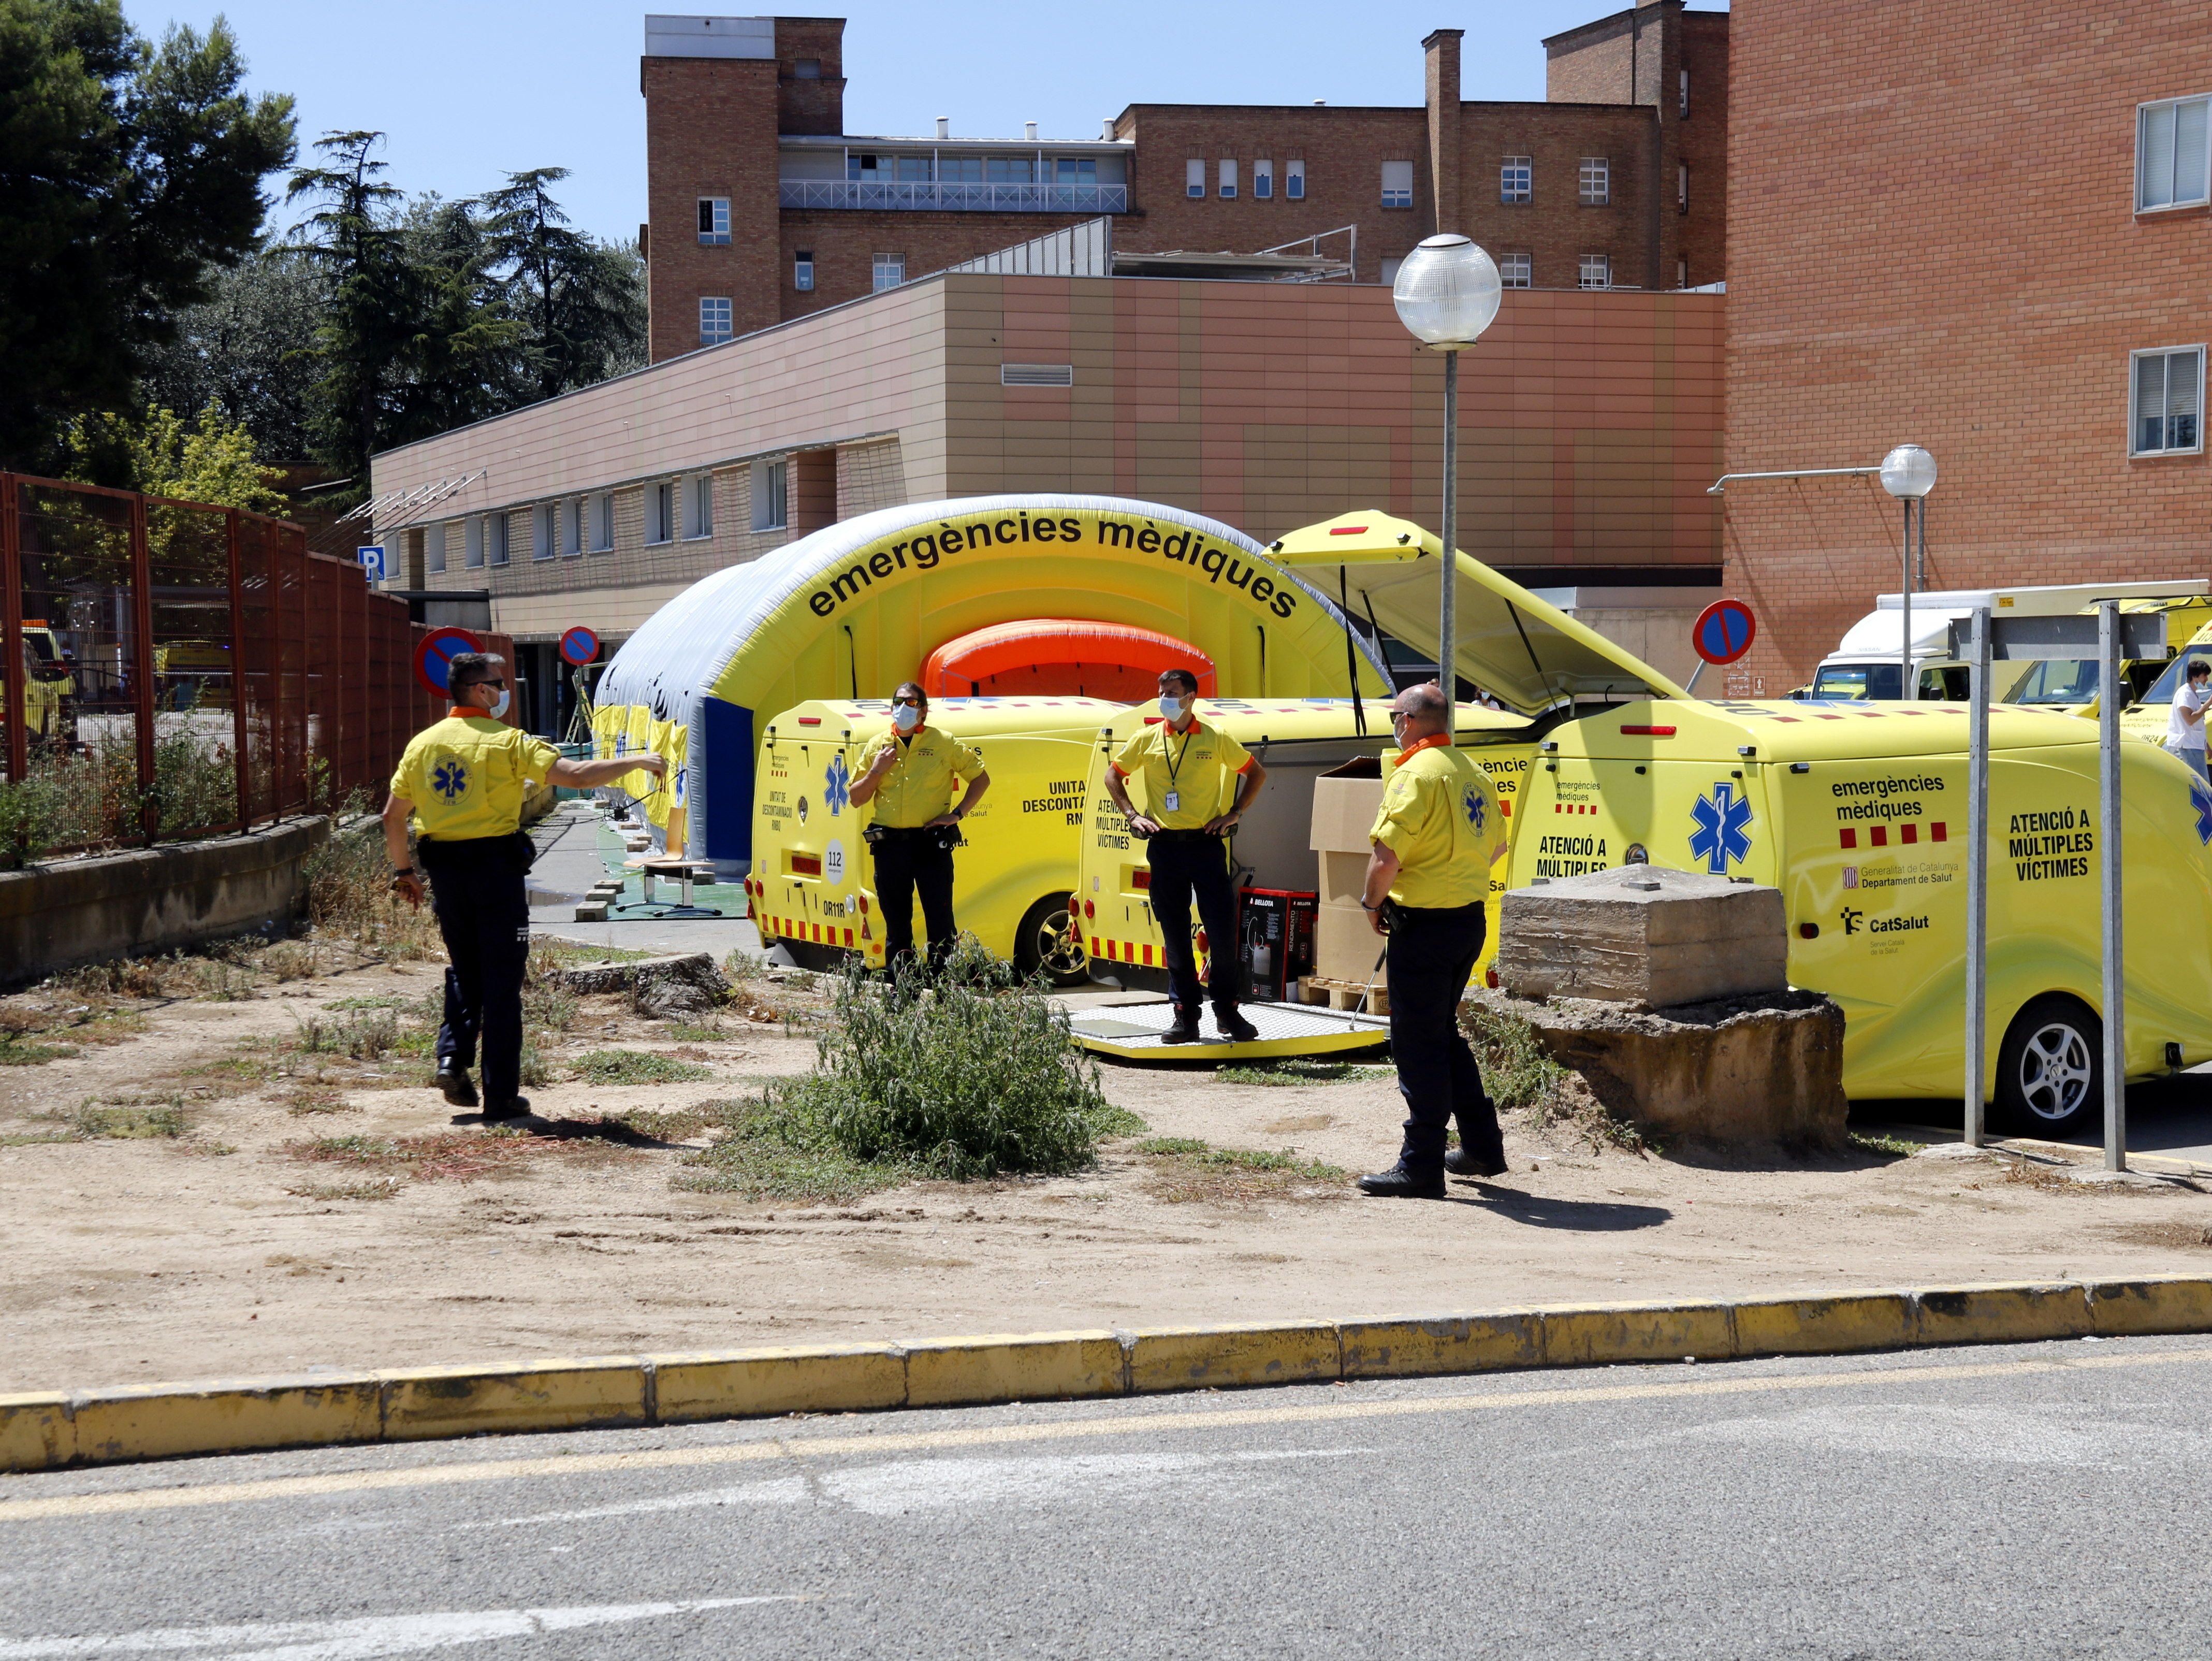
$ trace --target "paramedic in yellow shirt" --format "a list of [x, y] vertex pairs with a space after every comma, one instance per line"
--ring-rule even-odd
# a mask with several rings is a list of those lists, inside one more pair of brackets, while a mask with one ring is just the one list
[[[1435, 682], [1401, 692], [1391, 706], [1394, 739], [1401, 752], [1370, 831], [1370, 857], [1361, 904], [1387, 941], [1391, 1049], [1408, 1111], [1399, 1161], [1390, 1171], [1359, 1178], [1361, 1191], [1380, 1196], [1443, 1198], [1446, 1173], [1480, 1178], [1506, 1171], [1500, 1128], [1456, 1015], [1485, 939], [1485, 904], [1493, 860], [1508, 841], [1497, 797], [1483, 770], [1450, 739], [1451, 707]], [[1462, 1146], [1446, 1153], [1447, 1128], [1456, 1118]]]
[[409, 853], [409, 818], [416, 822], [416, 848], [448, 957], [435, 1082], [450, 1104], [473, 1108], [480, 1100], [468, 1074], [480, 1039], [483, 1046], [483, 1115], [486, 1123], [525, 1117], [530, 1104], [517, 1093], [522, 1037], [520, 992], [531, 937], [525, 878], [536, 850], [520, 828], [521, 810], [534, 782], [543, 779], [573, 788], [595, 788], [635, 770], [665, 774], [665, 761], [653, 753], [590, 761], [563, 760], [554, 745], [502, 722], [510, 698], [504, 660], [495, 654], [462, 653], [450, 660], [450, 715], [413, 738], [392, 776], [383, 820], [394, 889], [419, 907], [424, 890]]
[[[1199, 1006], [1209, 994], [1220, 1034], [1233, 1042], [1253, 1042], [1259, 1032], [1239, 1011], [1237, 904], [1229, 870], [1226, 841], [1265, 783], [1266, 770], [1234, 737], [1196, 719], [1197, 677], [1185, 669], [1170, 669], [1158, 677], [1160, 722], [1148, 725], [1122, 745], [1106, 774], [1107, 789], [1135, 834], [1148, 839], [1151, 905], [1164, 937], [1175, 1019], [1162, 1037], [1164, 1043], [1200, 1042]], [[1200, 988], [1188, 918], [1194, 898], [1207, 937], [1211, 967], [1209, 986]], [[1141, 812], [1133, 806], [1123, 781], [1134, 775], [1145, 783], [1146, 806]]]
[[[877, 899], [884, 915], [886, 971], [892, 973], [914, 959], [913, 910], [917, 890], [923, 911], [931, 970], [941, 968], [955, 939], [953, 847], [960, 841], [959, 824], [981, 800], [990, 782], [978, 751], [927, 724], [928, 698], [918, 683], [902, 683], [893, 695], [893, 732], [878, 735], [862, 750], [848, 799], [856, 806], [877, 802], [872, 822], [863, 834], [871, 845]], [[957, 807], [951, 803], [956, 779], [967, 787]]]

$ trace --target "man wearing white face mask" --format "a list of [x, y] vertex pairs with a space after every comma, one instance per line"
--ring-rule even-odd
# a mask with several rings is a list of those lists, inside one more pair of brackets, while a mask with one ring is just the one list
[[[958, 825], [982, 797], [990, 782], [978, 751], [926, 724], [929, 701], [920, 684], [908, 681], [893, 693], [893, 731], [872, 739], [860, 755], [849, 799], [855, 806], [877, 802], [872, 822], [864, 833], [871, 845], [878, 902], [884, 917], [886, 969], [913, 958], [913, 906], [918, 891], [923, 912], [932, 969], [941, 966], [955, 940], [953, 846], [959, 841]], [[965, 794], [957, 807], [950, 804], [955, 779], [966, 783]]]
[[[1227, 839], [1266, 782], [1266, 770], [1234, 737], [1197, 719], [1194, 709], [1199, 682], [1188, 670], [1171, 669], [1158, 677], [1160, 722], [1148, 725], [1125, 743], [1105, 775], [1108, 792], [1136, 834], [1147, 839], [1151, 904], [1163, 934], [1176, 1019], [1162, 1037], [1168, 1043], [1200, 1042], [1200, 1004], [1210, 995], [1220, 1034], [1235, 1042], [1254, 1042], [1260, 1034], [1238, 1009], [1241, 994], [1237, 962], [1237, 898], [1229, 872]], [[1188, 920], [1194, 899], [1209, 941], [1211, 984], [1200, 986]], [[1133, 775], [1144, 780], [1147, 806], [1141, 812], [1133, 806], [1123, 780]]]
[[535, 850], [520, 827], [522, 807], [534, 782], [543, 778], [573, 788], [594, 788], [638, 770], [664, 775], [665, 761], [653, 753], [590, 761], [563, 760], [554, 745], [501, 721], [511, 702], [503, 659], [492, 654], [465, 653], [453, 657], [448, 669], [449, 716], [414, 737], [394, 773], [383, 819], [394, 890], [419, 908], [425, 894], [409, 849], [409, 818], [416, 820], [419, 854], [448, 958], [435, 1085], [454, 1106], [477, 1106], [480, 1099], [468, 1075], [480, 1038], [483, 1047], [483, 1117], [487, 1123], [524, 1117], [530, 1104], [517, 1094], [522, 1036], [520, 991], [529, 947], [529, 918], [525, 879]]

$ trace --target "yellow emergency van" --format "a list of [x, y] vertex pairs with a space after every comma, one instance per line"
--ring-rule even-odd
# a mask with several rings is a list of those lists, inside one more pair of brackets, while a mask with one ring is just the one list
[[[2126, 712], [2136, 707], [2170, 666], [2172, 655], [2212, 621], [2212, 597], [2197, 593], [2122, 601], [2123, 614], [2163, 614], [2166, 623], [2167, 655], [2121, 662], [2124, 726]], [[2013, 684], [2001, 701], [2023, 707], [2096, 719], [2100, 710], [2100, 663], [2094, 660], [2035, 660]], [[2157, 731], [2162, 739], [2172, 689], [2169, 678], [2165, 699], [2157, 711]], [[2082, 614], [2094, 615], [2097, 608], [2087, 605]]]
[[[1091, 745], [1120, 706], [1103, 700], [1070, 697], [950, 698], [932, 701], [927, 723], [976, 748], [991, 778], [990, 788], [961, 827], [966, 842], [954, 854], [958, 927], [1026, 973], [1042, 971], [1059, 985], [1082, 984], [1089, 977], [1067, 914], [1084, 818], [1084, 782]], [[865, 831], [873, 818], [872, 806], [854, 806], [848, 796], [860, 754], [871, 739], [891, 728], [892, 706], [887, 699], [806, 701], [772, 718], [764, 731], [755, 788], [751, 871], [744, 881], [764, 945], [781, 944], [802, 966], [829, 970], [853, 958], [878, 970], [884, 964], [884, 934]]]
[[2121, 710], [2120, 724], [2123, 733], [2162, 746], [2167, 736], [2173, 695], [2192, 657], [2212, 662], [2212, 622], [2207, 622], [2175, 648], [2174, 654], [2136, 702]]
[[[1267, 770], [1267, 785], [1229, 843], [1236, 887], [1319, 895], [1322, 864], [1310, 843], [1316, 780], [1358, 757], [1377, 758], [1379, 778], [1394, 757], [1386, 700], [1198, 699], [1197, 718], [1235, 737]], [[1150, 867], [1145, 840], [1134, 836], [1105, 788], [1109, 764], [1129, 737], [1162, 719], [1155, 702], [1127, 708], [1095, 731], [1085, 781], [1085, 823], [1075, 885], [1077, 920], [1094, 978], [1113, 980], [1127, 989], [1167, 989], [1164, 939], [1149, 903]], [[1455, 721], [1455, 744], [1474, 749], [1510, 819], [1533, 748], [1529, 721], [1520, 715], [1462, 703]], [[1141, 776], [1127, 781], [1132, 801], [1141, 809], [1151, 807]], [[1215, 947], [1193, 922], [1202, 962]], [[1504, 873], [1503, 861], [1493, 879], [1493, 904]], [[1231, 786], [1225, 781], [1218, 812], [1225, 811]]]
[[[1853, 1098], [1959, 1098], [1963, 1068], [1968, 713], [1964, 704], [1814, 704], [1781, 701], [1633, 704], [1562, 725], [1544, 739], [1516, 817], [1510, 885], [1643, 861], [1776, 885], [1786, 897], [1791, 984], [1829, 995], [1845, 1013], [1844, 1089]], [[2003, 1121], [2021, 1130], [2062, 1131], [2100, 1110], [2101, 983], [2097, 728], [2074, 718], [2002, 707], [1990, 713], [1988, 1025], [1994, 1043], [1986, 1086]], [[2212, 797], [2185, 765], [2140, 743], [2122, 747], [2128, 1077], [2148, 1079], [2212, 1058]]]

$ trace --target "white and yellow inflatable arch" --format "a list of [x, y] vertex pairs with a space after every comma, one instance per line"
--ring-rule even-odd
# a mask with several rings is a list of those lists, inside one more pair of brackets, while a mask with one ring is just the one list
[[[1036, 495], [965, 498], [885, 509], [825, 528], [754, 562], [714, 572], [662, 607], [616, 654], [599, 683], [595, 724], [603, 756], [649, 749], [669, 757], [672, 788], [647, 795], [644, 774], [629, 781], [656, 825], [682, 809], [685, 849], [734, 874], [748, 867], [755, 762], [761, 721], [807, 698], [885, 697], [943, 646], [995, 625], [1046, 619], [1140, 630], [1188, 644], [1212, 664], [1217, 697], [1341, 697], [1389, 695], [1383, 663], [1323, 595], [1231, 526], [1187, 511], [1116, 497]], [[1077, 691], [1077, 684], [1052, 688], [1042, 669], [1025, 679], [1027, 690]]]

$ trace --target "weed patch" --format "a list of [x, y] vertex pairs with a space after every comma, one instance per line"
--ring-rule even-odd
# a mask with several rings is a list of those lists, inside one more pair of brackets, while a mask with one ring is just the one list
[[1505, 1108], [1537, 1107], [1556, 1095], [1570, 1074], [1544, 1054], [1532, 1026], [1524, 1019], [1476, 1002], [1462, 1005], [1459, 1021], [1474, 1051], [1486, 1090], [1497, 1105]]
[[72, 1058], [82, 1053], [75, 1044], [56, 1044], [21, 1041], [12, 1035], [0, 1036], [0, 1066], [38, 1066], [58, 1059]]
[[349, 1183], [304, 1183], [289, 1187], [285, 1192], [298, 1197], [322, 1201], [374, 1201], [392, 1198], [400, 1189], [404, 1180], [398, 1177], [387, 1177]]
[[1273, 1200], [1316, 1200], [1341, 1198], [1350, 1173], [1332, 1165], [1304, 1158], [1290, 1150], [1267, 1152], [1215, 1147], [1199, 1139], [1162, 1137], [1138, 1141], [1134, 1151], [1152, 1162], [1146, 1189], [1152, 1196], [1171, 1203], [1247, 1203]]
[[104, 1106], [88, 1104], [78, 1110], [72, 1123], [76, 1135], [82, 1139], [112, 1138], [124, 1139], [183, 1137], [189, 1130], [179, 1095], [163, 1104], [149, 1106]]
[[665, 1055], [616, 1049], [592, 1051], [568, 1062], [569, 1068], [576, 1078], [591, 1083], [611, 1086], [661, 1084], [697, 1081], [713, 1076], [710, 1068]]
[[1888, 1135], [1874, 1135], [1854, 1131], [1847, 1133], [1846, 1144], [1852, 1151], [1894, 1157], [1908, 1157], [1918, 1153], [1924, 1145]]
[[1246, 1065], [1229, 1065], [1219, 1068], [1215, 1075], [1220, 1082], [1249, 1086], [1282, 1087], [1365, 1080], [1395, 1076], [1392, 1068], [1315, 1059], [1293, 1057]]
[[360, 1135], [325, 1137], [286, 1144], [283, 1151], [294, 1159], [333, 1165], [402, 1181], [469, 1180], [517, 1171], [532, 1160], [585, 1150], [604, 1157], [609, 1149], [576, 1141], [538, 1136], [516, 1129], [437, 1132], [422, 1135], [385, 1138]]

